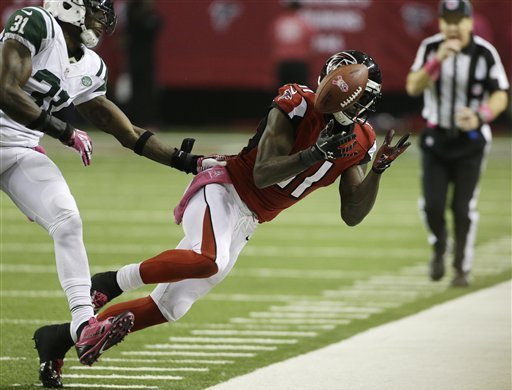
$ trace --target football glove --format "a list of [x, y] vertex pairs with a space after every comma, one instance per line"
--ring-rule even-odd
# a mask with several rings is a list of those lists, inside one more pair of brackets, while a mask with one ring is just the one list
[[379, 148], [372, 166], [372, 169], [375, 173], [380, 174], [386, 170], [396, 158], [404, 152], [411, 144], [410, 142], [406, 142], [411, 134], [409, 133], [401, 137], [395, 146], [390, 146], [395, 132], [392, 128], [387, 133], [385, 137], [384, 141], [381, 147]]
[[63, 144], [72, 148], [76, 150], [80, 155], [84, 166], [87, 166], [91, 164], [92, 154], [93, 149], [92, 145], [92, 141], [88, 134], [84, 131], [74, 129], [72, 134], [70, 138], [66, 141], [62, 141]]
[[331, 119], [329, 122], [321, 132], [315, 144], [308, 149], [301, 152], [300, 156], [307, 166], [309, 166], [316, 162], [322, 160], [344, 158], [356, 155], [358, 151], [352, 152], [353, 148], [357, 142], [356, 136], [353, 132], [349, 133], [343, 132], [333, 134], [334, 120]]
[[170, 162], [170, 166], [186, 173], [190, 173], [197, 174], [197, 161], [201, 156], [194, 155], [190, 153], [192, 150], [195, 140], [196, 139], [190, 138], [185, 138], [182, 142], [180, 149], [175, 149]]

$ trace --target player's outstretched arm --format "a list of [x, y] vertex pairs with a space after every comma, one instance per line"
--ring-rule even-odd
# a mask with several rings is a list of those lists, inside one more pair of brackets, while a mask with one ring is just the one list
[[194, 155], [183, 150], [164, 144], [151, 132], [133, 125], [126, 115], [112, 102], [104, 96], [100, 96], [77, 106], [77, 108], [81, 115], [102, 131], [112, 135], [125, 147], [132, 150], [138, 154], [165, 165], [171, 166], [181, 171], [197, 174], [198, 168], [198, 160], [201, 156]]
[[354, 226], [358, 224], [367, 216], [374, 206], [378, 191], [381, 175], [386, 169], [390, 167], [391, 163], [411, 145], [407, 141], [409, 134], [404, 135], [395, 145], [391, 145], [394, 134], [394, 130], [389, 130], [382, 145], [377, 152], [370, 171], [365, 177], [366, 166], [354, 166], [345, 171], [341, 177], [339, 190], [341, 203], [341, 217], [347, 225]]

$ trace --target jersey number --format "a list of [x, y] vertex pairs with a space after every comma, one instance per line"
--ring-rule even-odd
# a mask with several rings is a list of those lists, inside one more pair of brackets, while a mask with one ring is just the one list
[[35, 99], [35, 103], [40, 107], [43, 108], [43, 103], [46, 98], [51, 98], [47, 111], [52, 112], [52, 107], [60, 107], [70, 99], [70, 97], [67, 92], [60, 87], [60, 81], [57, 76], [47, 70], [40, 70], [32, 77], [36, 80], [42, 84], [46, 84], [50, 87], [47, 92], [43, 93], [36, 91], [32, 92], [31, 96]]
[[[321, 180], [327, 173], [334, 164], [326, 160], [315, 173], [307, 177], [291, 192], [291, 196], [295, 198], [300, 198], [308, 188], [309, 188], [315, 183]], [[284, 188], [297, 177], [295, 176], [285, 181], [281, 182], [277, 184], [279, 187], [284, 189]]]
[[10, 29], [10, 31], [15, 32], [19, 32], [20, 34], [24, 34], [24, 29], [27, 23], [29, 18], [28, 17], [24, 17], [20, 15], [16, 15], [14, 19], [14, 22]]

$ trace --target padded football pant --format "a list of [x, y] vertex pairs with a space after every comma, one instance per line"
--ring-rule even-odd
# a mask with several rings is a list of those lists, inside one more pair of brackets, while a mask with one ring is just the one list
[[454, 160], [443, 160], [432, 153], [422, 150], [422, 181], [423, 197], [420, 201], [420, 206], [429, 234], [429, 242], [438, 256], [444, 254], [447, 248], [448, 234], [446, 225], [445, 214], [449, 186], [452, 185], [453, 189], [451, 204], [451, 210], [453, 214], [454, 228], [454, 257], [453, 268], [459, 272], [469, 272], [472, 267], [477, 226], [479, 215], [476, 209], [479, 192], [478, 182], [485, 163], [485, 152]]
[[63, 176], [57, 166], [45, 155], [30, 148], [20, 147], [0, 147], [0, 187], [26, 216], [43, 227], [53, 237], [57, 271], [60, 283], [66, 294], [72, 315], [72, 324], [71, 328], [72, 338], [76, 340], [76, 330], [78, 326], [94, 315], [90, 297], [90, 277], [88, 261], [82, 235], [82, 223], [76, 203]]
[[122, 267], [117, 273], [117, 281], [125, 292], [156, 281], [160, 282], [149, 297], [123, 302], [109, 306], [97, 316], [101, 320], [128, 310], [135, 314], [135, 323], [132, 332], [165, 322], [174, 322], [183, 316], [197, 300], [206, 294], [226, 277], [233, 267], [241, 251], [256, 228], [258, 221], [240, 198], [231, 184], [207, 184], [196, 192], [189, 201], [183, 216], [182, 225], [185, 235], [175, 250], [168, 250], [139, 264], [132, 264]]
[[[234, 266], [240, 253], [256, 228], [258, 221], [240, 198], [231, 184], [208, 184], [197, 192], [190, 200], [184, 214], [182, 225], [186, 235], [175, 249], [191, 250], [197, 253], [202, 253], [203, 248], [213, 249], [213, 255], [219, 271], [211, 277], [200, 279], [188, 279], [172, 283], [159, 283], [152, 293], [151, 297], [167, 320], [171, 322], [178, 320], [189, 310], [193, 303], [208, 293], [211, 289], [225, 278]], [[204, 239], [214, 240], [206, 245]]]

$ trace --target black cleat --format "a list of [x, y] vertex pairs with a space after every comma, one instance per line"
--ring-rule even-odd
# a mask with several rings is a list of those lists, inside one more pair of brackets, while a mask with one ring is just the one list
[[444, 255], [438, 255], [434, 254], [429, 264], [429, 274], [432, 281], [438, 281], [442, 279], [444, 277], [445, 273]]
[[61, 359], [51, 361], [47, 361], [40, 364], [39, 373], [39, 378], [43, 387], [46, 388], [61, 388], [63, 387], [61, 375], [62, 368], [65, 362]]
[[74, 343], [69, 332], [69, 324], [60, 324], [58, 325], [52, 325], [44, 326], [36, 330], [33, 336], [35, 344], [35, 349], [37, 349], [40, 362], [39, 371], [39, 378], [44, 388], [63, 388], [61, 375], [65, 354]]
[[469, 272], [458, 272], [457, 270], [455, 277], [452, 279], [451, 284], [452, 287], [467, 287], [470, 285], [469, 278]]
[[97, 312], [110, 301], [122, 294], [122, 291], [117, 282], [116, 276], [117, 272], [115, 271], [108, 271], [106, 272], [98, 273], [92, 276], [91, 281], [91, 298], [94, 308], [95, 313]]

